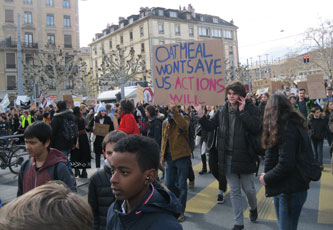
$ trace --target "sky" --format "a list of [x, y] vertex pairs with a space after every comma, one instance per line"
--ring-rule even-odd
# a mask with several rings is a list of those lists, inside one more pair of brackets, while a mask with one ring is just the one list
[[161, 7], [175, 9], [192, 4], [195, 12], [217, 16], [227, 21], [233, 19], [234, 23], [237, 27], [240, 62], [244, 65], [248, 59], [249, 64], [257, 62], [260, 56], [261, 61], [266, 60], [271, 61], [285, 58], [289, 53], [296, 52], [300, 52], [304, 38], [304, 32], [311, 27], [318, 27], [320, 22], [328, 19], [333, 21], [333, 0], [281, 0], [277, 1], [267, 0], [233, 0], [229, 1], [215, 0], [118, 0], [79, 0], [80, 32], [80, 41], [81, 47], [88, 46], [95, 34], [103, 31], [106, 27], [108, 23], [118, 24], [118, 17], [127, 17], [133, 14], [139, 14], [140, 7]]

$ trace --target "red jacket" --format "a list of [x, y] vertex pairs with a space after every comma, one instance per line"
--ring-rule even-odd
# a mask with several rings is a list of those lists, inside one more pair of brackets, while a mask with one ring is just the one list
[[135, 134], [140, 135], [140, 131], [137, 123], [132, 113], [123, 113], [119, 116], [121, 117], [120, 125], [118, 129], [116, 130], [120, 130], [126, 133], [127, 134]]
[[[29, 160], [30, 163], [26, 162], [22, 164], [26, 167], [22, 167], [19, 175], [18, 184], [18, 188], [17, 197], [33, 189], [34, 188], [47, 183], [48, 181], [56, 179], [64, 182], [72, 191], [76, 191], [75, 181], [72, 177], [66, 165], [67, 157], [63, 153], [56, 149], [51, 148], [45, 161], [43, 165], [36, 171], [35, 163], [35, 159], [33, 157]], [[57, 178], [54, 178], [54, 168], [57, 163]], [[59, 163], [63, 164], [58, 164]]]

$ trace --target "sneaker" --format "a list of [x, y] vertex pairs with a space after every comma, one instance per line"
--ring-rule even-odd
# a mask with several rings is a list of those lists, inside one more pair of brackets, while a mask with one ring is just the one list
[[178, 222], [183, 222], [185, 220], [185, 216], [184, 213], [181, 213], [179, 217], [178, 218]]
[[218, 204], [220, 204], [224, 203], [224, 199], [223, 194], [218, 194], [217, 201]]
[[253, 210], [250, 210], [250, 215], [249, 215], [251, 223], [252, 222], [256, 222], [256, 221], [258, 217], [258, 215], [257, 208]]
[[194, 181], [189, 181], [189, 187], [190, 189], [194, 188]]
[[231, 229], [234, 230], [240, 230], [244, 229], [244, 225], [233, 225], [235, 226]]
[[203, 170], [199, 171], [199, 175], [202, 175], [207, 173], [207, 169], [201, 169]]

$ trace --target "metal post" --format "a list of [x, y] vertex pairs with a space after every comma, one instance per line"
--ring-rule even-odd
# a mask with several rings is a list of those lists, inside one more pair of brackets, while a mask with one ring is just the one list
[[250, 73], [248, 60], [247, 58], [247, 62], [248, 74], [248, 81], [249, 93], [252, 94], [251, 86]]
[[21, 14], [17, 13], [17, 57], [18, 75], [18, 95], [23, 95], [23, 88], [22, 71], [22, 61], [21, 44], [21, 39], [20, 22], [20, 15]]
[[261, 62], [260, 57], [261, 57], [259, 54], [258, 58], [259, 56], [259, 78], [262, 79], [261, 76]]

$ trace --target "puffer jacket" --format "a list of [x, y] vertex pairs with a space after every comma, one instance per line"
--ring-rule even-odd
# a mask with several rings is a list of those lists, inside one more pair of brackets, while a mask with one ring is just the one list
[[[232, 157], [231, 172], [237, 174], [248, 174], [256, 172], [256, 154], [253, 146], [251, 146], [247, 136], [252, 135], [257, 135], [260, 130], [259, 112], [257, 107], [249, 100], [247, 98], [245, 107], [243, 111], [236, 111], [236, 118], [234, 130], [234, 135]], [[219, 173], [221, 177], [225, 175], [227, 148], [229, 133], [229, 113], [228, 111], [229, 103], [226, 103], [225, 105], [218, 109], [215, 115], [209, 120], [204, 115], [199, 121], [202, 127], [207, 130], [212, 130], [218, 127], [217, 136], [218, 161], [219, 167]]]
[[328, 126], [327, 121], [323, 115], [322, 116], [321, 114], [319, 118], [315, 118], [312, 113], [308, 117], [308, 127], [310, 130], [310, 135], [312, 139], [317, 140], [322, 140], [327, 136], [328, 130]]
[[161, 160], [165, 162], [165, 156], [167, 149], [167, 145], [169, 145], [169, 149], [172, 157], [172, 160], [176, 160], [185, 157], [191, 156], [191, 150], [187, 140], [189, 136], [189, 130], [190, 118], [182, 113], [179, 112], [177, 107], [172, 111], [168, 111], [168, 115], [167, 119], [163, 122], [162, 127], [162, 131], [161, 154]]
[[158, 118], [159, 117], [155, 116], [148, 122], [148, 127], [147, 136], [154, 139], [158, 144], [160, 146], [161, 146], [162, 132], [162, 126], [163, 120]]
[[106, 159], [104, 162], [104, 169], [101, 170], [94, 173], [90, 179], [88, 194], [88, 201], [92, 209], [94, 217], [94, 230], [102, 230], [106, 229], [106, 218], [109, 207], [114, 202], [115, 198], [112, 192], [110, 180], [111, 176], [112, 176], [111, 169]]
[[167, 191], [161, 186], [157, 186], [151, 185], [150, 189], [147, 192], [139, 203], [128, 213], [122, 213], [122, 205], [124, 201], [117, 201], [113, 203], [109, 209], [107, 217], [107, 229], [110, 230], [169, 230], [181, 230], [182, 226], [178, 222], [176, 218], [178, 217], [181, 211], [181, 205], [179, 201], [174, 194]]
[[[265, 155], [265, 167], [264, 171], [265, 173], [264, 180], [266, 184], [265, 188], [267, 197], [275, 196], [282, 193], [289, 194], [304, 191], [309, 189], [309, 183], [302, 180], [302, 177], [296, 166], [297, 160], [301, 157], [300, 153], [303, 153], [307, 151], [307, 146], [311, 146], [311, 144], [306, 144], [302, 138], [298, 130], [300, 123], [297, 119], [297, 115], [294, 113], [290, 113], [289, 120], [285, 130], [281, 135], [283, 138], [282, 144], [267, 149]], [[300, 129], [306, 134], [307, 136], [307, 131], [305, 129]]]

